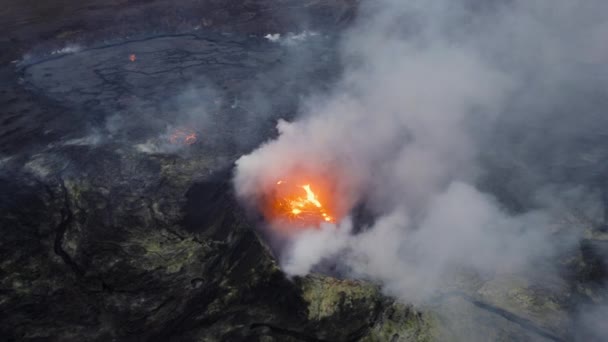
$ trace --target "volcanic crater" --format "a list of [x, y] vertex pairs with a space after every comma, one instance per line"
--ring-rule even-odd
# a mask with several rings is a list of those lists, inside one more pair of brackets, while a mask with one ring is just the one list
[[[127, 20], [111, 25], [75, 23], [67, 19], [58, 27], [32, 19], [23, 20], [39, 26], [11, 28], [21, 49], [34, 52], [0, 66], [0, 97], [6, 114], [0, 124], [0, 211], [1, 241], [0, 335], [7, 341], [428, 341], [465, 329], [479, 329], [482, 337], [566, 341], [565, 316], [569, 309], [554, 293], [537, 293], [525, 281], [512, 283], [470, 278], [464, 287], [485, 293], [477, 298], [459, 290], [445, 295], [433, 307], [419, 308], [384, 295], [376, 283], [317, 274], [288, 278], [279, 267], [271, 249], [254, 228], [262, 222], [235, 198], [231, 183], [234, 161], [274, 135], [276, 120], [295, 118], [299, 98], [328, 87], [341, 70], [334, 44], [341, 29], [349, 23], [357, 9], [353, 1], [286, 1], [279, 4], [264, 1], [188, 3], [185, 8], [197, 8], [193, 13], [162, 14], [168, 5], [161, 1], [123, 2], [102, 5], [91, 2], [90, 7], [77, 9], [83, 18], [116, 10], [141, 11], [133, 22]], [[603, 239], [589, 238], [572, 267], [580, 286], [592, 289], [606, 277], [597, 251], [607, 250]], [[163, 32], [151, 34], [148, 26], [141, 27], [146, 12], [180, 23]], [[266, 34], [308, 31], [316, 32], [294, 45], [267, 38]], [[312, 18], [307, 25], [275, 18], [296, 7]], [[442, 314], [457, 306], [467, 314], [457, 323], [444, 321]], [[510, 288], [516, 303], [491, 293]], [[316, 63], [291, 64], [304, 56], [314, 56]], [[502, 327], [497, 331], [478, 326], [478, 321]], [[116, 32], [136, 32], [132, 36], [117, 38]], [[41, 33], [55, 44], [38, 42]], [[214, 13], [214, 21], [199, 13]], [[550, 312], [546, 317], [535, 313]]]
[[[335, 52], [330, 48], [332, 37], [324, 33], [291, 48], [255, 34], [218, 28], [147, 35], [104, 43], [89, 36], [81, 45], [27, 56], [19, 62], [2, 66], [10, 82], [2, 85], [2, 95], [12, 116], [4, 120], [1, 135], [7, 157], [2, 160], [2, 291], [0, 304], [4, 313], [0, 332], [8, 341], [37, 340], [77, 341], [140, 340], [244, 340], [319, 341], [373, 339], [377, 336], [428, 336], [428, 321], [413, 309], [381, 295], [376, 285], [318, 275], [289, 280], [281, 271], [268, 248], [252, 228], [257, 224], [234, 198], [230, 182], [235, 158], [259, 144], [260, 137], [273, 135], [276, 119], [293, 117], [298, 99], [313, 86], [324, 87], [335, 73]], [[319, 63], [287, 73], [284, 61], [302, 53], [318, 55]], [[196, 132], [195, 142], [170, 138], [176, 131]], [[272, 97], [272, 108], [259, 104], [259, 98]], [[333, 9], [338, 17], [345, 10], [338, 5]], [[255, 113], [263, 109], [276, 114]]]

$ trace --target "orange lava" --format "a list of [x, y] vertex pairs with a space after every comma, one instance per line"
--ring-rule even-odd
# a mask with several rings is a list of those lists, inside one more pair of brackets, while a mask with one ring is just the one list
[[193, 130], [186, 128], [176, 128], [169, 137], [169, 141], [173, 144], [177, 144], [190, 145], [194, 144], [197, 140], [197, 133]]
[[284, 223], [293, 226], [319, 227], [322, 222], [335, 223], [335, 217], [329, 199], [329, 192], [322, 186], [322, 182], [313, 183], [309, 181], [297, 182], [293, 181], [279, 180], [267, 198], [263, 208], [263, 213], [267, 220], [274, 222]]
[[129, 55], [129, 59], [131, 62], [135, 62], [136, 60], [136, 56], [135, 54], [131, 54]]

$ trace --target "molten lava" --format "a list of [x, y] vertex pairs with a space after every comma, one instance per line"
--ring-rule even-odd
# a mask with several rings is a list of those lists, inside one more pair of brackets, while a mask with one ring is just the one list
[[329, 208], [324, 202], [322, 192], [312, 184], [307, 182], [302, 184], [289, 182], [284, 180], [281, 180], [276, 183], [276, 188], [269, 200], [268, 206], [264, 211], [265, 216], [272, 221], [282, 221], [292, 225], [313, 226], [317, 227], [323, 222], [335, 223], [334, 216]]
[[196, 132], [190, 129], [184, 128], [176, 128], [173, 132], [169, 137], [169, 141], [173, 144], [177, 144], [190, 145], [194, 144], [197, 140], [197, 136]]

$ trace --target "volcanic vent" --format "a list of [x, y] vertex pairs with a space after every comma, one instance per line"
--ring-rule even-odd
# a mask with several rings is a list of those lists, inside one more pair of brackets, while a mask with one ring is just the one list
[[300, 182], [280, 180], [276, 182], [276, 188], [271, 190], [269, 194], [265, 196], [264, 203], [261, 204], [263, 213], [266, 219], [273, 222], [280, 222], [291, 225], [317, 227], [323, 222], [329, 222], [334, 223], [335, 219], [330, 208], [331, 196], [315, 185], [308, 182]]

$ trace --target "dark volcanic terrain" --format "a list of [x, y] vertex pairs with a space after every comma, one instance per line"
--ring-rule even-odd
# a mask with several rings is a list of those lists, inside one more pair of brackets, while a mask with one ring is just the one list
[[[183, 3], [175, 5], [157, 2], [123, 2], [98, 4], [93, 1], [80, 5], [24, 3], [4, 10], [2, 25], [10, 28], [3, 55], [1, 97], [3, 106], [1, 136], [1, 243], [0, 334], [6, 341], [39, 340], [74, 341], [174, 340], [185, 341], [241, 340], [320, 341], [430, 337], [427, 319], [413, 309], [382, 296], [375, 285], [317, 276], [288, 280], [278, 268], [269, 250], [258, 238], [245, 214], [231, 197], [230, 168], [236, 158], [259, 143], [260, 136], [271, 136], [277, 117], [293, 117], [297, 100], [313, 83], [321, 87], [332, 78], [333, 51], [327, 48], [332, 38], [321, 33], [296, 51], [263, 38], [262, 34], [304, 29], [295, 24], [282, 22], [289, 7], [300, 7], [312, 17], [322, 18], [326, 27], [338, 27], [350, 10], [339, 4], [309, 3]], [[285, 62], [300, 54], [314, 54], [319, 61], [314, 70], [302, 69], [287, 75]], [[184, 126], [197, 132], [197, 141], [192, 145], [170, 142], [171, 129]], [[271, 95], [274, 99], [272, 109], [258, 102]], [[275, 115], [255, 111], [272, 110]]]
[[[453, 340], [477, 330], [479, 340], [533, 340], [566, 341], [573, 337], [569, 316], [574, 298], [601, 302], [608, 236], [601, 230], [590, 231], [583, 244], [566, 259], [573, 281], [541, 290], [525, 279], [464, 279], [432, 307], [416, 308], [384, 295], [376, 284], [317, 275], [288, 279], [279, 268], [271, 251], [255, 231], [255, 221], [235, 200], [230, 180], [235, 159], [275, 134], [276, 119], [295, 117], [299, 98], [332, 83], [340, 68], [334, 45], [336, 37], [356, 14], [354, 1], [105, 1], [64, 1], [48, 3], [27, 0], [0, 9], [0, 25], [5, 33], [0, 39], [0, 255], [0, 336], [7, 341], [410, 341]], [[185, 128], [197, 133], [194, 144], [169, 141], [175, 130]], [[270, 41], [265, 34], [282, 33], [284, 41]], [[300, 34], [291, 45], [288, 33]], [[298, 63], [298, 59], [314, 59], [317, 63]], [[496, 193], [505, 190], [491, 184]]]

